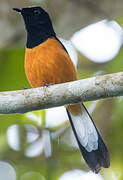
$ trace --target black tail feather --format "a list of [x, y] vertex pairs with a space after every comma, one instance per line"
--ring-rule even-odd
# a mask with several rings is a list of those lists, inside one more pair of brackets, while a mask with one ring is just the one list
[[110, 165], [110, 160], [108, 151], [100, 135], [98, 134], [99, 135], [98, 138], [98, 149], [96, 150], [92, 150], [94, 151], [89, 152], [81, 145], [79, 141], [78, 142], [79, 147], [84, 159], [85, 159], [86, 162], [93, 172], [98, 173], [101, 169], [101, 167], [108, 168]]
[[[102, 139], [93, 121], [91, 117], [90, 117], [97, 131], [98, 135], [98, 149], [96, 150], [92, 150], [94, 151], [89, 152], [83, 147], [79, 141], [76, 130], [75, 130], [70, 114], [68, 110], [67, 109], [67, 113], [73, 130], [75, 136], [78, 143], [79, 147], [84, 159], [93, 172], [98, 173], [101, 169], [101, 167], [108, 168], [110, 165], [110, 159], [109, 154], [107, 148]], [[89, 114], [85, 107], [84, 107], [88, 114]]]

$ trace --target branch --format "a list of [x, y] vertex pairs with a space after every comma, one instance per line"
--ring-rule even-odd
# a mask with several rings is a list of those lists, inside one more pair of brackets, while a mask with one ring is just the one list
[[0, 114], [21, 113], [23, 113], [36, 110], [43, 109], [60, 106], [88, 101], [96, 100], [104, 98], [109, 98], [119, 96], [123, 96], [123, 72], [119, 72], [119, 73], [110, 74], [101, 76], [94, 77], [86, 79], [71, 82], [62, 84], [54, 85], [46, 87], [35, 88], [31, 89], [12, 91], [0, 92]]

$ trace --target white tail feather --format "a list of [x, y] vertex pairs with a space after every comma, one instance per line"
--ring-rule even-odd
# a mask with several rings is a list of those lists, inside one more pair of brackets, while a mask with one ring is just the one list
[[69, 112], [71, 117], [72, 122], [74, 126], [76, 133], [78, 137], [78, 139], [84, 148], [89, 152], [92, 152], [90, 151], [98, 149], [98, 135], [95, 127], [91, 119], [84, 106], [85, 105], [81, 105], [82, 111], [77, 115], [71, 115], [73, 114]]

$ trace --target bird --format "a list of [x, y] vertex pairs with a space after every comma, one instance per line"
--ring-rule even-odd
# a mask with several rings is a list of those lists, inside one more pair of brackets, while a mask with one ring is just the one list
[[[29, 6], [31, 7], [17, 8], [12, 9], [16, 11], [22, 15], [24, 21], [25, 27], [27, 34], [27, 39], [25, 51], [25, 73], [29, 83], [32, 88], [36, 88], [53, 84], [58, 84], [78, 80], [77, 73], [76, 69], [66, 49], [59, 39], [58, 39], [53, 27], [51, 19], [47, 11], [42, 8], [43, 7], [37, 6]], [[68, 117], [70, 121], [71, 126], [77, 142], [81, 153], [85, 161], [89, 167], [94, 173], [98, 173], [102, 167], [107, 168], [110, 166], [110, 158], [108, 150], [96, 127], [92, 118], [83, 103], [79, 103], [81, 104], [77, 104], [69, 105], [65, 106]]]

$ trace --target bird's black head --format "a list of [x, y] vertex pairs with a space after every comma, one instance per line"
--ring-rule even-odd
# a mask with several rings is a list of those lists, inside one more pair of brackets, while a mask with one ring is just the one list
[[50, 37], [55, 37], [55, 32], [54, 32], [51, 20], [48, 14], [45, 10], [38, 6], [36, 7], [18, 8], [14, 8], [14, 10], [20, 13], [23, 17], [25, 24], [25, 25], [27, 32], [27, 46], [28, 48], [32, 48], [40, 44], [46, 40]]

